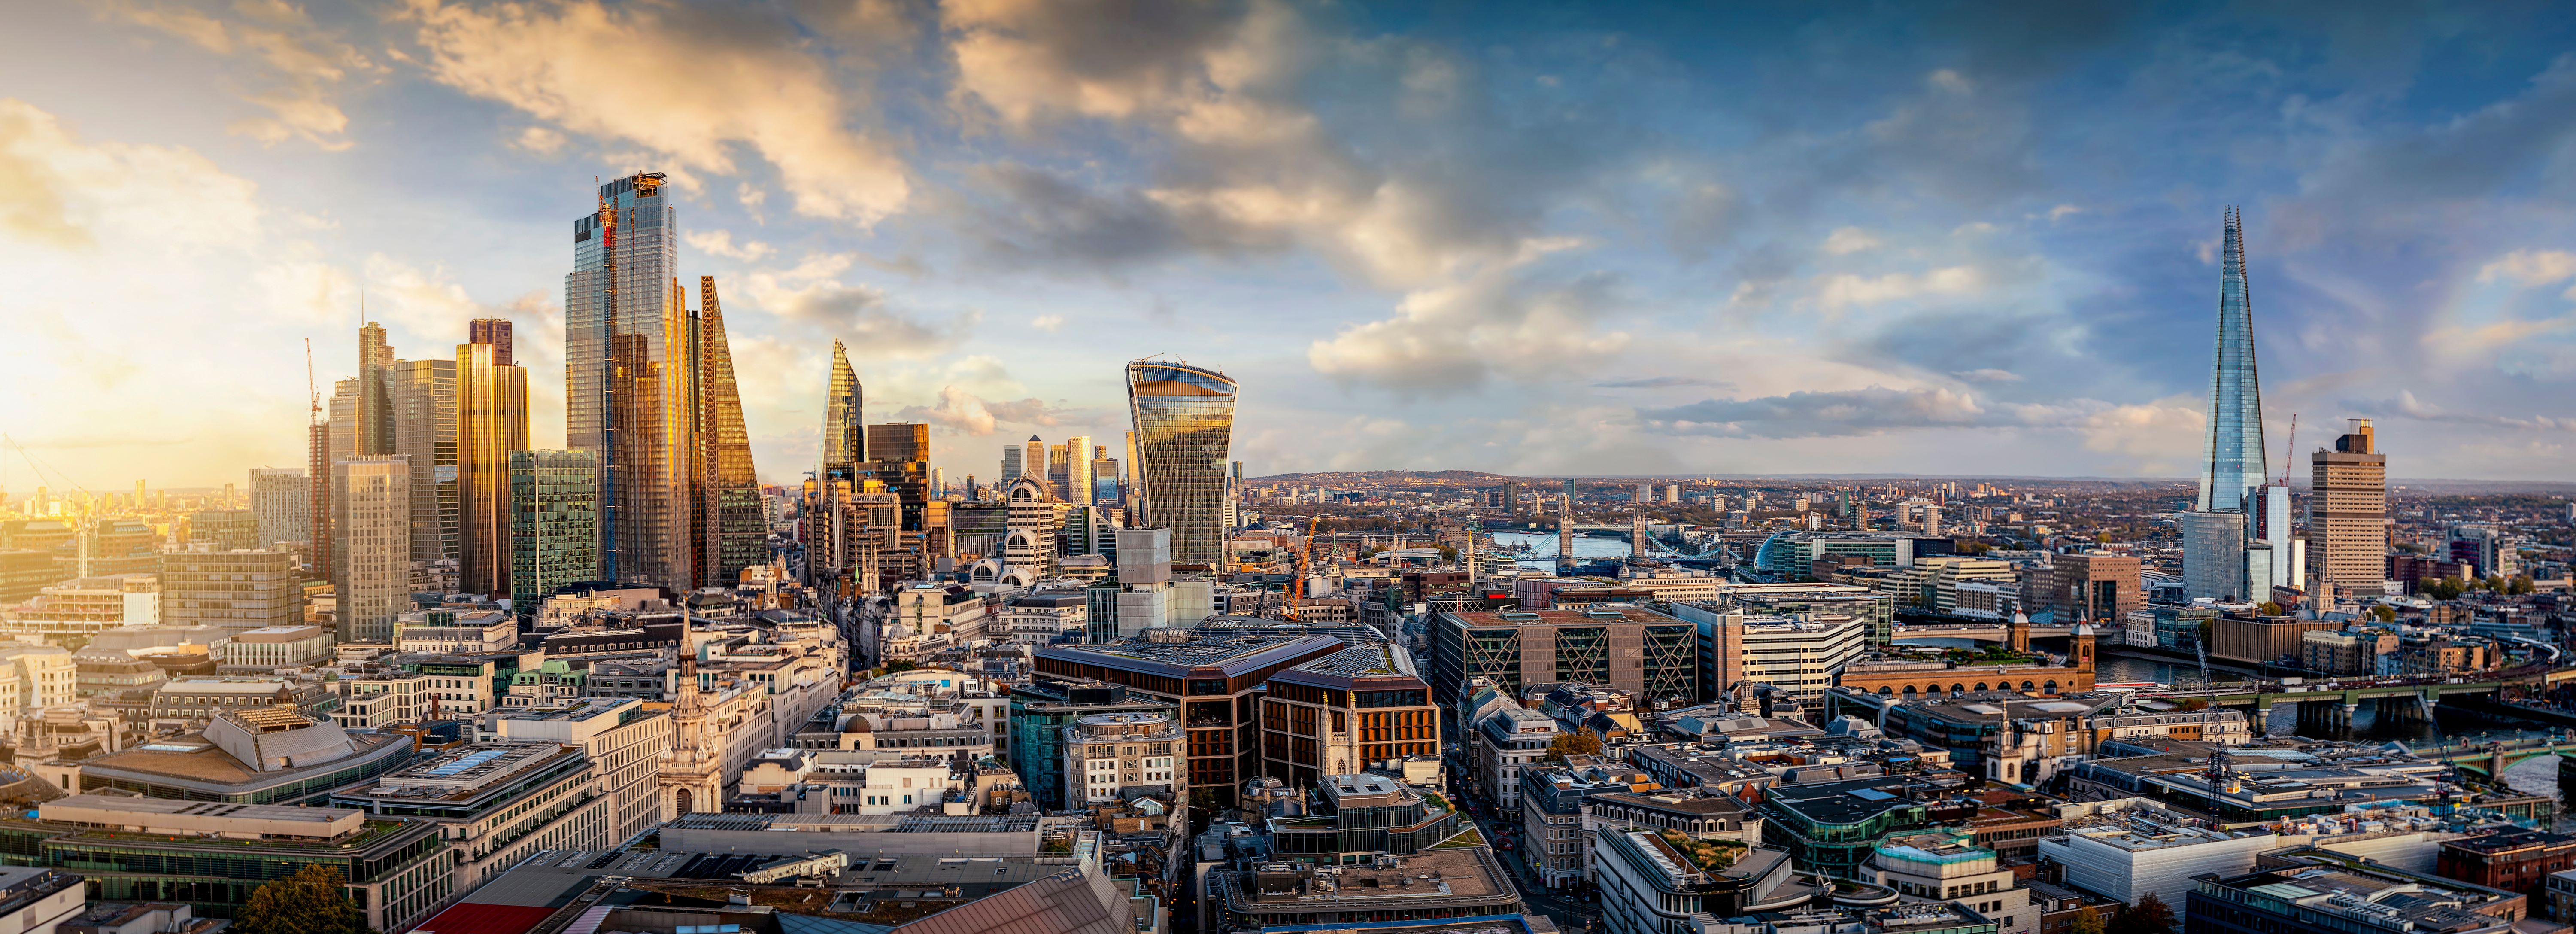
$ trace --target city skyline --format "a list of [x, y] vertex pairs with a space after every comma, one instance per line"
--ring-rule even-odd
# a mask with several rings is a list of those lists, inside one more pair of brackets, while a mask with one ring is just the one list
[[[1400, 12], [1343, 15], [1267, 5], [1209, 14], [1147, 58], [1111, 65], [1069, 32], [999, 14], [896, 12], [874, 24], [737, 13], [534, 5], [518, 28], [578, 64], [608, 54], [597, 27], [760, 67], [761, 94], [719, 85], [669, 95], [675, 127], [622, 125], [536, 78], [515, 81], [500, 10], [430, 4], [391, 17], [322, 6], [275, 21], [147, 6], [29, 11], [24, 32], [50, 40], [1, 68], [0, 142], [28, 171], [0, 226], [28, 310], [1, 386], [40, 405], [5, 430], [91, 489], [238, 483], [247, 468], [300, 466], [301, 338], [314, 338], [322, 392], [352, 373], [345, 335], [372, 318], [393, 348], [454, 347], [476, 317], [512, 320], [541, 447], [566, 429], [562, 219], [595, 180], [665, 171], [684, 219], [673, 270], [725, 279], [747, 440], [765, 483], [794, 483], [820, 456], [815, 399], [834, 339], [848, 342], [875, 420], [933, 424], [931, 463], [980, 476], [1016, 438], [1123, 435], [1119, 365], [1156, 353], [1220, 368], [1249, 386], [1231, 454], [1254, 475], [1350, 469], [1468, 469], [1527, 476], [1854, 475], [2189, 477], [2207, 424], [2207, 277], [2224, 263], [2208, 217], [2241, 203], [2265, 261], [2266, 429], [2374, 417], [2399, 477], [2558, 480], [2576, 413], [2573, 215], [2546, 172], [2553, 108], [2576, 80], [2554, 57], [2566, 26], [2507, 14], [2450, 32], [2383, 17], [2378, 40], [2256, 14], [2184, 10], [2097, 20], [2000, 13], [2020, 41], [1922, 12], [1923, 41], [1891, 52], [1885, 24], [1838, 32], [1588, 10], [1501, 27]], [[1741, 81], [1817, 87], [1767, 103], [1724, 91]], [[38, 483], [24, 464], [2, 463], [0, 487], [20, 496]], [[118, 95], [110, 69], [169, 93]]]

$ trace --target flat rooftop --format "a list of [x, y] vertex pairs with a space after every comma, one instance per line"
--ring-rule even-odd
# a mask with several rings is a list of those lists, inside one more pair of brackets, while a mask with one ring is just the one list
[[1302, 635], [1204, 635], [1186, 642], [1152, 642], [1134, 639], [1110, 644], [1060, 644], [1040, 648], [1037, 657], [1119, 669], [1184, 677], [1197, 670], [1216, 669], [1230, 676], [1334, 649], [1343, 643], [1330, 637]]
[[1683, 620], [1637, 605], [1621, 603], [1595, 603], [1573, 608], [1534, 610], [1454, 611], [1448, 614], [1469, 627], [1568, 626], [1595, 626], [1609, 624], [1667, 624], [1690, 625]]
[[2411, 932], [2449, 932], [2494, 928], [2508, 923], [2502, 918], [2473, 910], [2521, 896], [2465, 884], [2441, 885], [2448, 881], [2410, 874], [2385, 873], [2334, 866], [2308, 866], [2218, 879], [2216, 885], [2292, 903], [2302, 908], [2352, 919], [2370, 927]]
[[583, 758], [580, 748], [552, 742], [475, 743], [404, 767], [379, 778], [374, 786], [342, 793], [354, 798], [395, 799], [460, 802], [474, 799], [514, 779], [566, 761]]

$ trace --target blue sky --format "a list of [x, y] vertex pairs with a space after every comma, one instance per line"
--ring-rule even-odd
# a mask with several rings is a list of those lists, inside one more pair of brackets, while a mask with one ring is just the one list
[[[1235, 449], [1250, 471], [1457, 467], [1531, 474], [1875, 472], [2169, 476], [2193, 474], [2212, 355], [2220, 211], [2243, 205], [2274, 462], [2295, 412], [2304, 451], [2351, 415], [2376, 417], [2397, 476], [2565, 480], [2576, 416], [2576, 28], [2551, 6], [2157, 6], [1842, 4], [1784, 13], [1461, 4], [1398, 7], [1177, 2], [317, 3], [20, 4], [0, 34], [0, 328], [0, 428], [92, 488], [237, 482], [246, 466], [302, 464], [304, 337], [325, 381], [351, 371], [360, 296], [405, 356], [447, 355], [471, 316], [514, 318], [538, 394], [537, 440], [561, 443], [561, 282], [593, 179], [640, 169], [671, 173], [688, 236], [682, 274], [719, 277], [763, 478], [789, 482], [814, 459], [830, 340], [849, 343], [875, 420], [928, 420], [948, 474], [990, 476], [1007, 440], [1123, 432], [1122, 362], [1157, 353], [1221, 367], [1245, 384]], [[13, 497], [37, 482], [13, 457], [0, 470]]]

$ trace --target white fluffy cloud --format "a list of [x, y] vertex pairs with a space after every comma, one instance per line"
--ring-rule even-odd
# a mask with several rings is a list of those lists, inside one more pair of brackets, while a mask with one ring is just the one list
[[318, 26], [301, 6], [281, 0], [242, 0], [217, 13], [213, 6], [145, 0], [100, 5], [102, 15], [166, 33], [216, 55], [236, 58], [257, 76], [244, 99], [268, 113], [236, 121], [230, 129], [270, 145], [299, 138], [327, 150], [342, 150], [352, 145], [345, 135], [349, 121], [335, 97], [356, 79], [379, 74], [384, 69], [334, 33]]
[[888, 143], [854, 128], [860, 104], [828, 63], [783, 23], [764, 23], [659, 5], [611, 6], [589, 0], [500, 4], [488, 7], [414, 0], [403, 14], [414, 23], [430, 76], [463, 92], [505, 104], [566, 130], [617, 144], [643, 147], [675, 171], [721, 175], [739, 174], [734, 147], [747, 147], [771, 163], [800, 214], [870, 224], [902, 209], [912, 193], [911, 174]]

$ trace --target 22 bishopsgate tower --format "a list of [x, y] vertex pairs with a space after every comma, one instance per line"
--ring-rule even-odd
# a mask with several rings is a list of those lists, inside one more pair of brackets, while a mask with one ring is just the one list
[[2285, 483], [2268, 481], [2263, 419], [2241, 211], [2229, 209], [2223, 223], [2219, 313], [2201, 481], [2195, 508], [2181, 515], [2186, 595], [2191, 598], [2257, 602], [2268, 599], [2272, 586], [2298, 586], [2299, 545], [2290, 537], [2289, 492]]
[[645, 172], [602, 185], [596, 211], [574, 222], [575, 269], [566, 277], [566, 370], [568, 446], [593, 454], [599, 488], [600, 575], [605, 579], [683, 588], [730, 582], [754, 547], [727, 537], [757, 540], [763, 531], [744, 522], [757, 493], [712, 279], [702, 279], [701, 310], [691, 311], [677, 277], [677, 209], [661, 194], [662, 174]]

